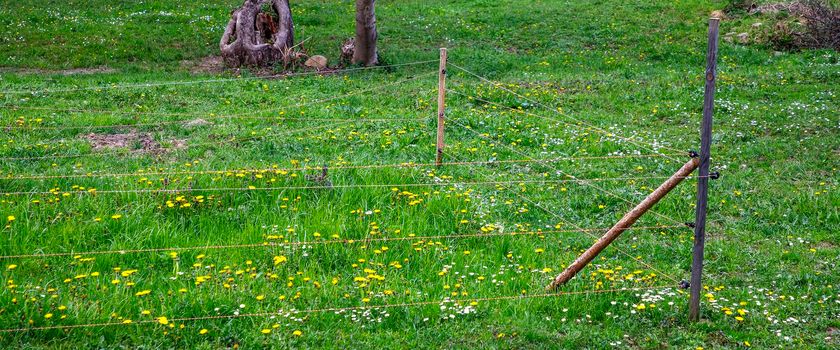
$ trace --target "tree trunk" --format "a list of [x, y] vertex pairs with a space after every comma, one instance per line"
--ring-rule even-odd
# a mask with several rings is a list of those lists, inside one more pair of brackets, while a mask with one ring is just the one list
[[378, 63], [377, 46], [377, 37], [375, 13], [375, 0], [356, 0], [355, 48], [352, 60], [352, 64], [361, 64], [367, 66], [375, 65]]
[[[228, 67], [253, 66], [268, 66], [279, 61], [285, 62], [289, 59], [293, 42], [293, 24], [288, 0], [245, 0], [242, 6], [234, 11], [220, 41], [220, 48], [224, 62]], [[262, 5], [270, 2], [278, 18], [262, 11]]]

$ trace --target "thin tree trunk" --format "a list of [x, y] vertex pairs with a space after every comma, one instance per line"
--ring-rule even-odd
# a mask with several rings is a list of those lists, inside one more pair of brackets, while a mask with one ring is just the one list
[[377, 35], [375, 13], [375, 0], [356, 0], [355, 48], [352, 60], [352, 64], [361, 64], [367, 66], [375, 65], [378, 63], [377, 46]]
[[278, 30], [275, 35], [274, 40], [274, 47], [279, 50], [284, 50], [294, 46], [293, 23], [289, 2], [289, 0], [274, 0], [272, 5], [275, 11], [278, 15]]

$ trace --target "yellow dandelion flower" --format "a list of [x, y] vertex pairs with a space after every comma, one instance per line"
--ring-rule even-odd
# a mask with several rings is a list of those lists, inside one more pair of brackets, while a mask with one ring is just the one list
[[15, 264], [11, 264], [7, 266], [7, 270], [13, 270], [17, 268], [19, 266]]
[[201, 329], [199, 332], [200, 335], [204, 335], [208, 333], [208, 330], [206, 329]]
[[263, 334], [269, 334], [271, 333], [271, 329], [262, 329], [261, 332]]
[[166, 325], [169, 324], [169, 320], [164, 316], [162, 316], [157, 318], [158, 323], [162, 325]]
[[295, 336], [299, 337], [303, 335], [302, 331], [298, 330], [294, 330], [292, 334]]
[[137, 297], [144, 296], [150, 294], [151, 290], [143, 290], [141, 291], [136, 293], [135, 296], [139, 296]]
[[122, 218], [122, 215], [120, 214], [116, 214], [111, 216], [111, 219], [118, 220]]
[[7, 218], [7, 222], [11, 223], [12, 222], [16, 220], [15, 216], [9, 215]]

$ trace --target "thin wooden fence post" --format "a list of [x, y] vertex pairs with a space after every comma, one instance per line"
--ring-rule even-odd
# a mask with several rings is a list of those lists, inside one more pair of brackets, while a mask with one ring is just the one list
[[705, 92], [701, 130], [701, 141], [699, 173], [697, 189], [697, 198], [693, 252], [691, 271], [690, 290], [689, 317], [690, 321], [698, 321], [700, 317], [700, 296], [702, 289], [702, 283], [701, 279], [703, 267], [705, 235], [705, 227], [707, 211], [709, 171], [710, 165], [710, 153], [712, 133], [712, 122], [714, 102], [716, 71], [716, 66], [718, 46], [719, 18], [711, 18], [709, 23], [707, 61], [707, 66], [705, 76]]
[[445, 123], [445, 96], [446, 82], [447, 48], [441, 48], [440, 51], [439, 77], [438, 94], [438, 104], [437, 127], [436, 156], [436, 166], [441, 166], [445, 143], [444, 139]]

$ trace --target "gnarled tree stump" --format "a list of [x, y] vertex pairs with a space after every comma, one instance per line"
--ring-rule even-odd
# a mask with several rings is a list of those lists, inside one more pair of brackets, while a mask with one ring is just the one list
[[[245, 0], [243, 5], [233, 12], [220, 41], [221, 54], [226, 65], [230, 67], [251, 66], [267, 66], [279, 61], [287, 62], [291, 59], [293, 43], [293, 23], [288, 0]], [[263, 11], [263, 5], [269, 5], [276, 15]]]

